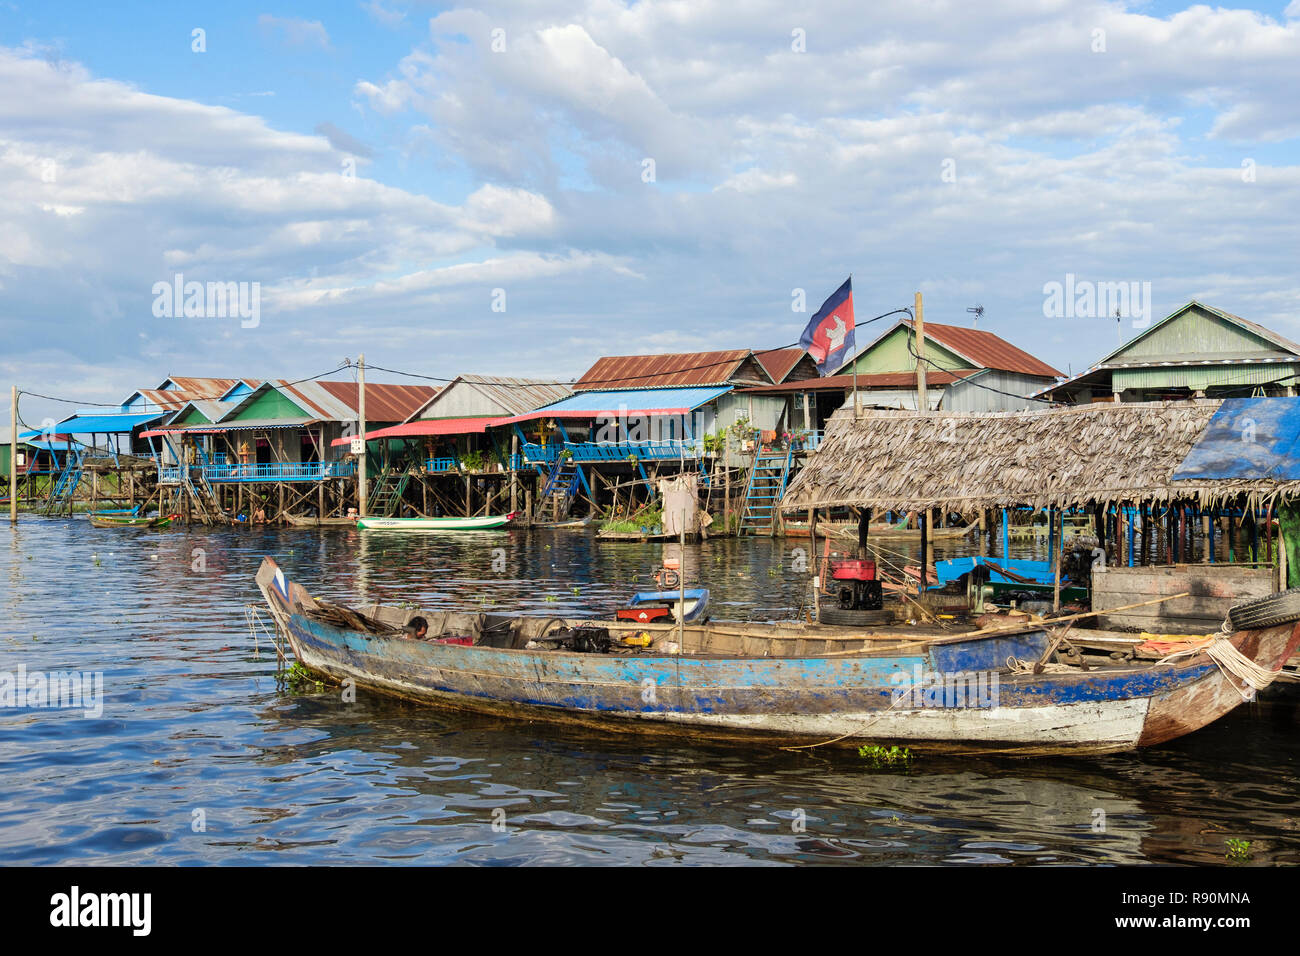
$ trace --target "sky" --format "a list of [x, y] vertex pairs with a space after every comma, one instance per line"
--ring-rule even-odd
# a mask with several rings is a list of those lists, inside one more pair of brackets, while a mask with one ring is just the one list
[[[601, 355], [792, 345], [819, 303], [851, 275], [858, 323], [923, 298], [927, 321], [966, 325], [981, 305], [979, 323], [1065, 372], [1086, 368], [1140, 328], [1141, 316], [1052, 314], [1045, 291], [1053, 282], [1132, 283], [1156, 320], [1194, 298], [1300, 339], [1300, 94], [1300, 0], [1243, 7], [1052, 0], [779, 3], [672, 0], [429, 4], [417, 2], [0, 3], [0, 379], [68, 403], [24, 397], [24, 420], [124, 398], [171, 375], [298, 379], [365, 354], [367, 365], [446, 378], [465, 372], [572, 380]], [[244, 295], [242, 315], [206, 302], [186, 315], [186, 282]], [[421, 381], [375, 370], [373, 381]], [[858, 328], [860, 347], [884, 324]]]

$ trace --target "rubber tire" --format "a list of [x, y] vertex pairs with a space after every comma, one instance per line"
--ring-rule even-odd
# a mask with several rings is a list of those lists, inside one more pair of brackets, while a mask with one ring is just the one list
[[1300, 621], [1300, 588], [1293, 588], [1269, 596], [1249, 601], [1232, 607], [1228, 613], [1229, 622], [1234, 630], [1258, 630], [1298, 621]]
[[819, 611], [819, 623], [829, 625], [854, 627], [879, 625], [887, 623], [892, 620], [892, 616], [889, 612], [882, 610], [848, 610], [835, 607], [822, 606]]

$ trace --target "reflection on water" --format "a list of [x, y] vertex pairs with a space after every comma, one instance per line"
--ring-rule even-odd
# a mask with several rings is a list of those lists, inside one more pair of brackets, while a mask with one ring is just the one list
[[[1250, 839], [1255, 863], [1300, 863], [1295, 763], [1296, 695], [1280, 692], [1185, 740], [1154, 751], [1087, 760], [918, 760], [910, 773], [869, 772], [852, 753], [685, 745], [439, 711], [363, 693], [350, 705], [333, 692], [293, 693], [276, 682], [273, 649], [248, 635], [243, 606], [259, 601], [252, 576], [263, 553], [277, 556], [290, 574], [329, 599], [518, 609], [551, 614], [606, 614], [649, 581], [662, 546], [603, 542], [576, 532], [387, 536], [345, 530], [235, 529], [157, 532], [88, 528], [84, 521], [30, 519], [0, 544], [0, 669], [103, 671], [106, 699], [102, 716], [36, 708], [0, 710], [0, 862], [194, 862], [751, 863], [1217, 863], [1229, 837]], [[716, 617], [763, 620], [798, 616], [807, 578], [792, 571], [806, 542], [759, 539], [687, 546], [687, 575], [713, 590]]]

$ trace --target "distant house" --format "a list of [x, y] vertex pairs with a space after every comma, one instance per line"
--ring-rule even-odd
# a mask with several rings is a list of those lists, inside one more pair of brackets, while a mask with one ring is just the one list
[[1098, 401], [1138, 402], [1208, 397], [1294, 395], [1300, 370], [1300, 346], [1257, 323], [1192, 300], [1101, 359], [1091, 367], [1059, 383], [1041, 389], [1038, 396], [1067, 404], [1085, 404]]
[[[1065, 376], [1061, 372], [989, 331], [929, 322], [924, 322], [927, 392], [929, 408], [963, 412], [1016, 411], [1037, 404], [1028, 397]], [[871, 407], [911, 409], [917, 408], [915, 331], [913, 321], [905, 318], [884, 332], [836, 372], [836, 379], [850, 378], [845, 387], [852, 391], [854, 372], [859, 403]]]
[[[171, 449], [161, 462], [176, 461], [177, 443], [192, 442], [205, 478], [211, 482], [308, 481], [351, 474], [350, 463], [338, 460], [346, 453], [333, 447], [335, 440], [354, 431], [359, 417], [359, 390], [356, 382], [291, 382], [284, 380], [267, 381], [254, 386], [232, 380], [212, 399], [192, 399], [179, 408], [165, 424], [143, 433], [142, 437], [161, 440]], [[366, 387], [366, 424], [390, 425], [402, 422], [436, 393], [433, 387], [368, 383]]]

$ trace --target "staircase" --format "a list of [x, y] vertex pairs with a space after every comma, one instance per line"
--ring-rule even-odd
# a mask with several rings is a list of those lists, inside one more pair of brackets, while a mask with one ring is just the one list
[[83, 474], [83, 460], [82, 447], [73, 445], [68, 452], [63, 469], [60, 473], [46, 501], [43, 511], [44, 515], [61, 514], [66, 510], [70, 515], [73, 502]]
[[768, 448], [759, 448], [747, 482], [743, 509], [739, 527], [739, 535], [749, 534], [773, 536], [776, 530], [777, 508], [788, 482], [791, 460], [790, 450], [774, 451]]
[[567, 516], [572, 505], [579, 482], [578, 467], [572, 458], [560, 457], [556, 462], [549, 474], [536, 508], [536, 521], [540, 523], [561, 521]]
[[224, 519], [224, 515], [214, 492], [206, 477], [199, 471], [196, 478], [188, 468], [182, 468], [182, 483], [192, 502], [192, 516], [204, 524], [215, 524]]
[[377, 477], [367, 503], [367, 517], [395, 517], [404, 499], [404, 494], [410, 479], [410, 470], [404, 470], [399, 472], [386, 469]]

